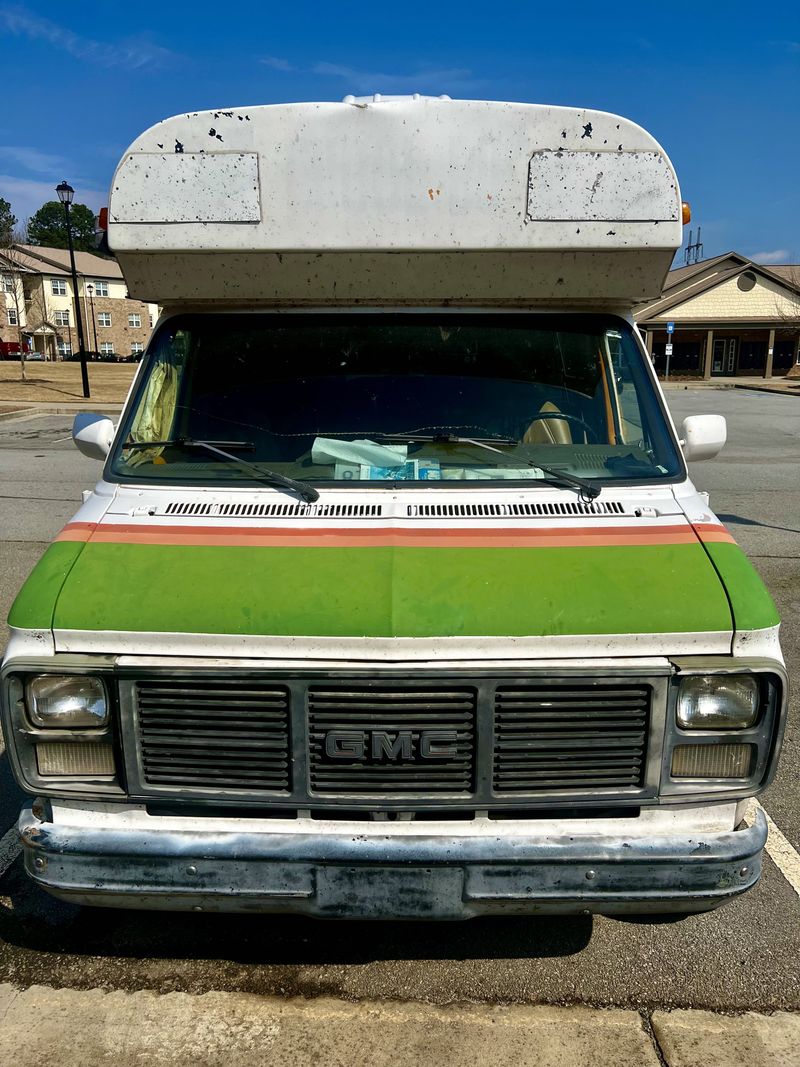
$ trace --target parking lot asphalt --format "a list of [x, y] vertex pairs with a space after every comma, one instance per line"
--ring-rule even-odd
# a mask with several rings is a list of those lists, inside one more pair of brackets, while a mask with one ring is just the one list
[[[0, 981], [77, 988], [247, 991], [268, 994], [451, 1002], [580, 1004], [645, 1008], [696, 1007], [729, 1010], [800, 1009], [800, 896], [768, 857], [762, 881], [752, 892], [716, 912], [672, 922], [623, 921], [594, 917], [481, 920], [453, 924], [328, 922], [270, 916], [170, 915], [80, 908], [55, 901], [29, 884], [17, 859], [0, 880]], [[800, 658], [800, 485], [796, 474], [800, 444], [800, 403], [794, 397], [730, 390], [670, 390], [666, 397], [678, 423], [687, 414], [716, 411], [728, 417], [729, 443], [721, 457], [692, 471], [697, 486], [711, 492], [711, 504], [751, 557], [770, 588], [784, 618], [783, 645], [790, 671], [797, 677]], [[69, 417], [41, 415], [0, 423], [0, 612], [3, 618], [20, 584], [52, 537], [77, 508], [82, 490], [92, 486], [100, 466], [80, 456], [69, 441]], [[796, 786], [800, 758], [795, 695], [780, 773], [761, 801], [793, 846], [800, 847], [800, 817]], [[13, 825], [20, 802], [3, 755], [0, 759], [0, 837]]]

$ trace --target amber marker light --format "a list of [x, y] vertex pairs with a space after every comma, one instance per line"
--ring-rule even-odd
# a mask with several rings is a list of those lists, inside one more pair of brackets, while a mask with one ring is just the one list
[[684, 201], [681, 205], [682, 213], [682, 221], [683, 225], [687, 225], [691, 220], [691, 209], [689, 203]]

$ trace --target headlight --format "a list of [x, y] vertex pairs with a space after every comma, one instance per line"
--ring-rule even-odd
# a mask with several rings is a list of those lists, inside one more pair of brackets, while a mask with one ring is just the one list
[[759, 684], [753, 675], [699, 675], [688, 676], [681, 681], [678, 697], [677, 712], [677, 724], [684, 729], [706, 729], [717, 730], [750, 728], [756, 722], [759, 710]]
[[108, 705], [104, 683], [99, 678], [73, 675], [43, 675], [29, 680], [26, 687], [26, 705], [30, 719], [36, 726], [47, 728], [103, 727], [108, 721]]

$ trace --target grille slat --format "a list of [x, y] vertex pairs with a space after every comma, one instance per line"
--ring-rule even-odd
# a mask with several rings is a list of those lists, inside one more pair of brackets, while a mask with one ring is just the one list
[[[477, 690], [449, 685], [401, 688], [389, 686], [310, 686], [308, 692], [309, 775], [312, 792], [374, 796], [434, 793], [465, 793], [474, 789]], [[361, 741], [361, 759], [353, 760], [332, 758], [326, 752], [326, 739], [330, 731], [342, 731]], [[454, 750], [446, 757], [425, 758], [421, 755], [424, 731], [446, 731], [450, 736], [447, 743]], [[376, 732], [388, 735], [388, 754], [378, 743], [377, 756], [373, 747]], [[391, 746], [396, 743], [400, 750], [392, 755]]]
[[641, 685], [560, 685], [535, 684], [503, 686], [496, 691], [493, 783], [496, 794], [527, 794], [571, 790], [630, 788], [643, 785], [651, 690]]
[[269, 682], [262, 687], [252, 683], [224, 682], [214, 679], [207, 682], [181, 680], [176, 683], [137, 681], [136, 692], [139, 727], [139, 749], [145, 783], [152, 786], [177, 786], [236, 790], [256, 794], [281, 793], [290, 789], [289, 690]]

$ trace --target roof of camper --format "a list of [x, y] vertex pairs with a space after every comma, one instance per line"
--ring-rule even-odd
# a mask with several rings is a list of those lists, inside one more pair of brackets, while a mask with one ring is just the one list
[[125, 153], [113, 180], [109, 206], [109, 239], [127, 275], [134, 255], [210, 253], [329, 253], [580, 252], [644, 250], [660, 253], [659, 284], [681, 239], [680, 197], [675, 173], [664, 151], [644, 129], [626, 119], [598, 111], [542, 105], [415, 97], [346, 97], [343, 102], [282, 104], [189, 113], [169, 118], [143, 133]]

